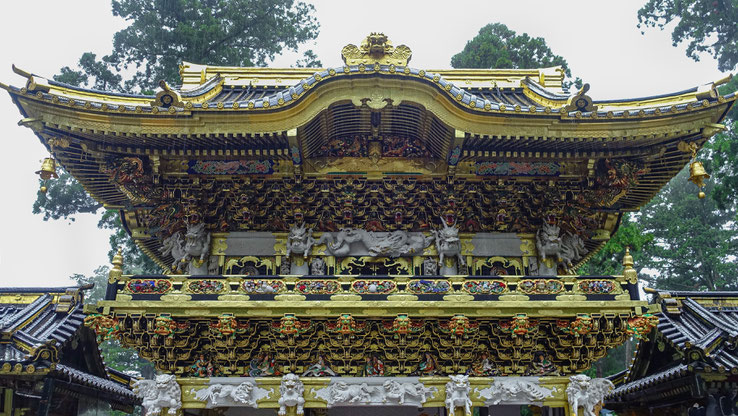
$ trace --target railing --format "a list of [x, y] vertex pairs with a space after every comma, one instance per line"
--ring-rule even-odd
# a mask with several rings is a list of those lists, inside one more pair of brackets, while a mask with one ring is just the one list
[[216, 300], [225, 295], [241, 295], [253, 300], [266, 300], [279, 299], [279, 295], [298, 295], [307, 300], [364, 300], [442, 300], [449, 295], [461, 295], [470, 300], [498, 300], [512, 294], [530, 300], [555, 300], [562, 295], [572, 295], [583, 300], [614, 300], [619, 299], [638, 300], [637, 283], [628, 281], [621, 276], [398, 276], [297, 276], [287, 275], [255, 276], [233, 275], [201, 276], [175, 275], [140, 275], [123, 277], [109, 285], [105, 300], [114, 300], [118, 294], [130, 295], [132, 300], [153, 300], [165, 295], [189, 295], [192, 300]]

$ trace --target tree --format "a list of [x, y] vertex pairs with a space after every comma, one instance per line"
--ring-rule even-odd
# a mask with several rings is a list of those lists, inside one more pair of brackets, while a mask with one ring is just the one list
[[605, 245], [582, 266], [578, 270], [579, 275], [617, 275], [622, 274], [623, 268], [622, 262], [626, 247], [629, 247], [636, 266], [641, 265], [649, 254], [648, 250], [653, 240], [653, 236], [644, 232], [642, 227], [632, 214], [625, 214], [617, 231]]
[[[656, 275], [650, 276], [641, 274], [641, 278], [657, 289], [688, 290], [738, 290], [738, 226], [735, 221], [735, 215], [732, 211], [720, 209], [712, 198], [698, 199], [696, 186], [688, 182], [689, 170], [686, 166], [651, 202], [642, 209], [640, 221], [644, 231], [653, 235], [654, 243], [651, 247], [649, 256], [644, 259], [642, 266], [657, 271]], [[708, 194], [712, 191], [715, 182], [709, 182], [705, 189]]]
[[[152, 378], [155, 372], [153, 364], [140, 358], [135, 350], [123, 347], [116, 341], [108, 340], [98, 345], [106, 365], [116, 370], [126, 372], [139, 377]], [[95, 305], [99, 301], [103, 300], [106, 291], [109, 268], [106, 266], [99, 266], [90, 277], [80, 274], [75, 274], [69, 277], [79, 285], [94, 284], [93, 288], [85, 292], [85, 304]]]
[[[115, 34], [112, 53], [99, 59], [91, 52], [84, 53], [78, 62], [77, 68], [63, 67], [54, 80], [73, 85], [111, 91], [139, 91], [150, 93], [161, 78], [174, 85], [179, 81], [179, 64], [183, 61], [221, 65], [247, 66], [264, 65], [285, 49], [292, 50], [317, 36], [319, 25], [314, 15], [314, 7], [301, 1], [289, 0], [112, 0], [113, 14], [130, 22], [129, 26]], [[33, 207], [33, 213], [43, 214], [45, 220], [62, 218], [72, 220], [78, 213], [97, 213], [102, 205], [90, 197], [78, 182], [62, 168], [60, 178], [47, 184], [47, 194], [39, 193]], [[105, 213], [98, 227], [112, 229], [110, 258], [118, 246], [122, 247], [125, 261], [124, 266], [135, 272], [151, 273], [160, 270], [149, 258], [141, 253], [123, 229], [115, 211]], [[296, 65], [304, 67], [318, 67], [322, 64], [313, 51], [308, 49]], [[123, 79], [132, 69], [136, 69], [133, 75]]]
[[[130, 22], [129, 26], [115, 34], [112, 53], [98, 60], [93, 53], [85, 53], [80, 60], [78, 71], [65, 66], [55, 80], [88, 86], [89, 76], [95, 79], [94, 87], [101, 89], [152, 92], [160, 79], [175, 85], [179, 80], [179, 65], [184, 61], [229, 66], [262, 66], [286, 49], [296, 51], [300, 45], [316, 37], [320, 26], [313, 15], [315, 7], [302, 1], [288, 0], [112, 0], [112, 13]], [[307, 51], [304, 58], [305, 63], [320, 67], [320, 62], [312, 51]], [[119, 73], [134, 69], [135, 73], [121, 85], [122, 77]]]
[[[735, 208], [738, 200], [738, 106], [734, 105], [732, 109], [725, 119], [726, 131], [715, 135], [705, 146], [709, 157], [706, 167], [712, 175], [711, 180], [716, 184], [710, 195], [718, 204], [721, 209]], [[738, 91], [738, 77], [733, 77], [731, 81], [718, 89], [722, 95]]]
[[[526, 33], [519, 35], [502, 23], [493, 23], [480, 28], [479, 34], [467, 43], [463, 50], [452, 57], [451, 64], [453, 68], [506, 68], [517, 69], [548, 67], [560, 65], [564, 70], [567, 78], [571, 78], [571, 72], [565, 59], [558, 55], [554, 54], [541, 37], [533, 38]], [[574, 82], [581, 87], [581, 79]]]
[[722, 71], [731, 71], [738, 63], [738, 2], [731, 0], [650, 0], [638, 11], [639, 27], [658, 27], [663, 30], [667, 25], [675, 22], [672, 33], [672, 39], [674, 47], [683, 42], [688, 44], [686, 54], [697, 62], [702, 52], [709, 52], [718, 62], [718, 69]]

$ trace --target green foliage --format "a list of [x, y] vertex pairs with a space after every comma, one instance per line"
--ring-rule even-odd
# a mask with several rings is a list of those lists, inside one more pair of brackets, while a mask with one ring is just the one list
[[[58, 168], [59, 179], [52, 179], [45, 184], [48, 189], [46, 193], [38, 192], [36, 200], [33, 205], [33, 214], [43, 214], [45, 222], [50, 219], [57, 220], [63, 218], [66, 220], [74, 221], [74, 215], [82, 213], [96, 213], [103, 205], [90, 197], [78, 181], [71, 176], [67, 171], [62, 168]], [[40, 180], [40, 184], [44, 185], [43, 181]]]
[[[93, 53], [84, 53], [78, 63], [78, 68], [63, 67], [54, 80], [73, 85], [111, 91], [135, 90], [149, 92], [156, 88], [158, 80], [163, 79], [173, 85], [179, 82], [179, 64], [183, 61], [221, 65], [247, 66], [264, 65], [285, 49], [296, 50], [299, 45], [317, 36], [319, 25], [314, 16], [314, 7], [301, 1], [289, 0], [112, 0], [113, 14], [131, 22], [128, 27], [115, 34], [112, 53], [100, 59]], [[79, 183], [62, 168], [60, 178], [47, 183], [47, 194], [39, 193], [32, 212], [44, 215], [44, 220], [64, 218], [73, 221], [76, 213], [95, 213], [103, 206], [88, 195]], [[98, 226], [112, 230], [110, 258], [119, 246], [123, 251], [125, 272], [130, 273], [157, 273], [161, 270], [138, 249], [123, 228], [116, 211], [105, 213]], [[319, 67], [321, 63], [310, 49], [296, 64], [303, 67]], [[131, 73], [135, 67], [132, 77], [123, 82], [122, 73]]]
[[[724, 121], [727, 130], [714, 136], [705, 146], [706, 152], [710, 157], [705, 166], [712, 176], [711, 181], [715, 182], [715, 186], [710, 195], [718, 204], [721, 209], [736, 208], [736, 201], [738, 201], [738, 106], [734, 105]], [[738, 75], [719, 89], [720, 94], [725, 95], [738, 90]]]
[[650, 0], [638, 11], [639, 26], [657, 27], [663, 30], [667, 25], [674, 23], [672, 34], [672, 40], [674, 46], [682, 42], [687, 42], [686, 55], [698, 62], [700, 53], [708, 51], [718, 62], [718, 68], [722, 71], [731, 71], [738, 63], [738, 2], [734, 0]]
[[[135, 350], [122, 347], [117, 341], [105, 341], [99, 345], [99, 347], [106, 365], [119, 371], [130, 373], [136, 376], [147, 378], [152, 378], [155, 372], [153, 365], [149, 362], [140, 358]], [[85, 303], [93, 305], [104, 299], [107, 283], [109, 268], [106, 266], [101, 266], [94, 271], [93, 275], [87, 276], [80, 274], [75, 274], [69, 277], [79, 285], [94, 284], [94, 288], [85, 292]]]
[[646, 251], [650, 246], [653, 239], [652, 235], [644, 233], [642, 227], [634, 218], [632, 214], [625, 214], [617, 231], [601, 250], [591, 257], [578, 271], [580, 275], [614, 275], [621, 274], [623, 269], [622, 262], [626, 247], [630, 247], [630, 251], [636, 265], [642, 264], [644, 258], [650, 254]]
[[492, 23], [481, 28], [478, 35], [468, 42], [463, 50], [452, 57], [451, 64], [453, 68], [502, 68], [519, 69], [547, 67], [560, 65], [564, 70], [567, 78], [571, 78], [571, 72], [565, 59], [553, 53], [542, 37], [532, 38], [526, 33], [519, 35], [502, 23]]
[[158, 274], [162, 273], [161, 268], [155, 263], [136, 246], [134, 241], [124, 228], [120, 218], [119, 211], [115, 210], [106, 210], [98, 223], [99, 228], [113, 230], [110, 239], [110, 243], [111, 249], [108, 253], [109, 258], [112, 262], [112, 259], [118, 249], [122, 250], [123, 262], [123, 272], [126, 274]]
[[299, 45], [318, 36], [319, 25], [313, 14], [314, 7], [301, 1], [289, 0], [112, 0], [112, 13], [130, 22], [129, 26], [115, 34], [112, 53], [98, 62], [116, 70], [135, 69], [135, 74], [125, 82], [125, 90], [153, 90], [160, 79], [172, 84], [179, 82], [179, 64], [184, 61], [217, 65], [248, 66], [262, 66], [285, 50], [297, 50]]
[[[738, 290], [738, 226], [733, 212], [719, 209], [715, 201], [710, 198], [698, 199], [698, 188], [688, 181], [688, 167], [684, 168], [650, 203], [643, 208], [639, 221], [643, 228], [643, 232], [653, 235], [654, 241], [640, 266], [655, 270], [658, 274], [651, 276], [640, 274], [642, 278], [658, 289], [687, 290]], [[709, 181], [705, 189], [707, 193], [711, 193], [714, 182]]]
[[[109, 57], [105, 57], [101, 60], [97, 60], [96, 55], [89, 52], [83, 54], [78, 63], [81, 70], [74, 70], [69, 67], [65, 67], [61, 68], [61, 74], [54, 76], [54, 80], [72, 85], [83, 87], [91, 87], [95, 89], [102, 90], [122, 91], [121, 86], [122, 76], [113, 72], [110, 66]], [[94, 79], [90, 86], [90, 78]]]
[[322, 68], [322, 63], [314, 52], [313, 50], [308, 50], [304, 52], [304, 53], [302, 58], [297, 60], [296, 67], [301, 68]]

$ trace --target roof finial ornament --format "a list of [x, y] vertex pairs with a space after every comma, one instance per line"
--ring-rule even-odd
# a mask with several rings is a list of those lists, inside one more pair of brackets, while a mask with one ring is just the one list
[[412, 55], [410, 48], [405, 45], [401, 45], [394, 47], [385, 34], [377, 32], [373, 32], [364, 39], [359, 47], [352, 44], [346, 45], [341, 52], [343, 60], [346, 65], [372, 64], [376, 63], [388, 65], [406, 66], [410, 60]]
[[626, 246], [625, 253], [623, 260], [623, 264], [624, 268], [623, 275], [625, 279], [634, 283], [636, 282], [638, 277], [637, 272], [634, 268], [634, 261], [631, 255], [629, 250], [629, 246]]
[[568, 112], [577, 111], [586, 112], [590, 112], [597, 111], [598, 107], [594, 105], [592, 99], [586, 94], [590, 88], [590, 84], [586, 83], [579, 90], [576, 94], [570, 97], [567, 102], [566, 106], [563, 107], [563, 111]]
[[117, 281], [121, 278], [123, 274], [123, 270], [122, 268], [123, 264], [123, 260], [122, 249], [118, 247], [117, 253], [113, 256], [112, 263], [113, 267], [110, 271], [108, 277], [110, 278], [108, 279], [109, 283], [113, 283]]
[[159, 80], [159, 86], [163, 89], [156, 94], [156, 98], [151, 103], [152, 106], [168, 108], [171, 107], [183, 107], [184, 105], [178, 92], [170, 87], [164, 80]]

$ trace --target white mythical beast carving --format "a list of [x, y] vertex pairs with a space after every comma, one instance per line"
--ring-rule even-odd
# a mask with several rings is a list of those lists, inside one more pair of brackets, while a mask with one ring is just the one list
[[427, 388], [421, 383], [402, 383], [391, 379], [384, 382], [383, 386], [384, 390], [384, 402], [386, 402], [390, 399], [397, 400], [400, 405], [406, 404], [406, 395], [417, 399], [412, 402], [422, 404], [427, 400], [427, 395], [433, 391], [429, 388]]
[[390, 232], [376, 232], [349, 228], [345, 228], [336, 233], [324, 233], [316, 244], [326, 243], [328, 251], [335, 256], [344, 257], [351, 254], [351, 244], [357, 242], [362, 243], [372, 257], [382, 256], [397, 257], [409, 255], [418, 255], [431, 244], [433, 237], [427, 237], [419, 232], [409, 232], [401, 230]]
[[135, 382], [133, 386], [133, 392], [142, 398], [142, 405], [145, 410], [145, 416], [150, 416], [159, 415], [163, 408], [168, 408], [168, 414], [175, 415], [182, 405], [181, 398], [181, 390], [175, 376], [166, 374], [162, 375], [157, 375], [154, 380], [140, 380]]
[[455, 411], [457, 407], [463, 407], [464, 411], [464, 415], [470, 415], [472, 414], [471, 410], [472, 402], [470, 398], [470, 384], [468, 379], [469, 377], [465, 375], [452, 375], [447, 383], [445, 387], [446, 396], [445, 403], [449, 416], [455, 416]]
[[[205, 230], [205, 224], [202, 223], [194, 225], [188, 224], [184, 236], [182, 231], [178, 231], [162, 241], [163, 246], [161, 250], [163, 255], [170, 255], [175, 259], [172, 268], [176, 271], [182, 271], [190, 274], [207, 273], [207, 266], [206, 262], [209, 252], [211, 238], [210, 233]], [[192, 264], [194, 260], [200, 264]]]
[[444, 263], [444, 257], [456, 257], [459, 265], [464, 267], [465, 261], [461, 253], [461, 243], [459, 237], [459, 230], [455, 224], [448, 226], [444, 218], [441, 216], [441, 220], [443, 227], [441, 230], [432, 230], [435, 240], [436, 247], [439, 255], [439, 262], [442, 266]]
[[208, 407], [216, 407], [221, 403], [228, 404], [227, 398], [237, 403], [241, 403], [254, 408], [258, 407], [256, 401], [263, 396], [258, 397], [254, 393], [255, 389], [258, 389], [253, 382], [244, 382], [238, 385], [231, 385], [215, 384], [196, 391], [193, 388], [192, 393], [195, 393], [195, 400], [208, 402]]
[[280, 397], [278, 401], [279, 407], [278, 416], [285, 416], [287, 412], [286, 408], [297, 406], [296, 413], [298, 415], [303, 415], [304, 411], [303, 407], [305, 402], [304, 396], [304, 386], [297, 375], [290, 373], [283, 376], [280, 385]]
[[562, 238], [561, 249], [561, 255], [560, 253], [561, 260], [567, 268], [573, 267], [573, 262], [583, 258], [588, 252], [585, 247], [584, 241], [578, 236], [567, 232], [565, 236]]
[[298, 254], [302, 254], [304, 258], [307, 258], [311, 252], [312, 248], [316, 243], [316, 240], [312, 237], [313, 229], [306, 229], [304, 222], [299, 226], [292, 226], [290, 229], [286, 245], [286, 257], [289, 258], [292, 253]]
[[475, 389], [481, 398], [486, 399], [485, 403], [491, 405], [497, 405], [501, 403], [512, 404], [538, 402], [542, 402], [544, 398], [552, 396], [552, 392], [556, 390], [542, 387], [534, 382], [514, 377], [509, 378], [501, 378], [495, 381], [490, 387], [483, 389]]
[[561, 250], [561, 239], [559, 236], [560, 229], [558, 226], [544, 222], [541, 228], [536, 232], [536, 246], [538, 253], [542, 260], [545, 260], [547, 256], [551, 256], [558, 260], [558, 257]]
[[578, 412], [578, 408], [582, 407], [584, 412], [584, 416], [596, 416], [595, 407], [603, 401], [605, 396], [614, 388], [613, 383], [609, 380], [603, 378], [593, 379], [583, 374], [569, 377], [570, 382], [566, 389], [566, 393], [571, 411], [574, 415]]
[[373, 388], [368, 386], [366, 383], [356, 384], [350, 384], [340, 381], [335, 384], [331, 385], [327, 402], [329, 406], [339, 403], [345, 404], [348, 403], [359, 403], [366, 404], [371, 402], [371, 396]]
[[[566, 232], [564, 236], [560, 236], [560, 228], [553, 224], [544, 223], [538, 231], [536, 235], [536, 245], [538, 253], [542, 260], [546, 260], [547, 256], [551, 257], [568, 269], [572, 267], [574, 262], [584, 257], [587, 253], [584, 242], [579, 236]], [[553, 270], [551, 272], [555, 273], [557, 271]]]

